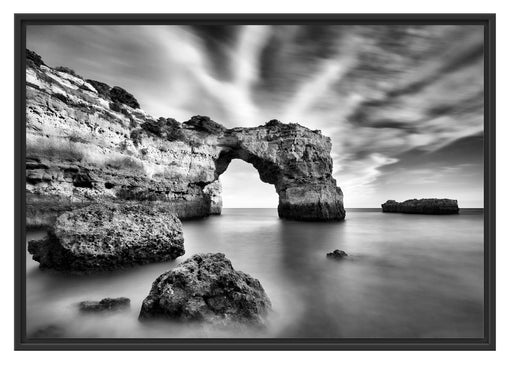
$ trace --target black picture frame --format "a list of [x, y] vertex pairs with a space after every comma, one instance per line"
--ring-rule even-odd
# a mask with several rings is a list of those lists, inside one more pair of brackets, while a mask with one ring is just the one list
[[[496, 14], [14, 14], [15, 48], [14, 52], [15, 70], [14, 90], [15, 96], [15, 185], [15, 204], [14, 208], [15, 222], [15, 313], [14, 346], [15, 350], [495, 350], [495, 287], [496, 280], [495, 273], [495, 202], [496, 198], [495, 179], [495, 77], [495, 24]], [[484, 338], [466, 339], [397, 339], [273, 338], [243, 339], [239, 338], [215, 339], [27, 339], [25, 325], [26, 316], [25, 285], [26, 268], [25, 261], [26, 244], [25, 233], [25, 93], [25, 60], [26, 26], [47, 24], [78, 25], [93, 24], [97, 25], [186, 24], [207, 24], [379, 24], [419, 24], [446, 25], [450, 24], [483, 25], [485, 34], [484, 79], [485, 104], [484, 115], [484, 256], [485, 263], [484, 318]]]

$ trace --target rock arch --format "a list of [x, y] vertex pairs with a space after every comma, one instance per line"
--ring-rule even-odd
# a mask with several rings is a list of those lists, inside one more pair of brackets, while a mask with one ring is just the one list
[[279, 198], [278, 211], [279, 217], [300, 220], [339, 220], [344, 219], [343, 194], [332, 175], [332, 160], [330, 156], [331, 144], [329, 138], [324, 136], [318, 131], [312, 131], [297, 124], [283, 124], [276, 120], [272, 120], [263, 126], [252, 128], [237, 128], [224, 131], [223, 135], [218, 140], [219, 153], [215, 161], [215, 174], [216, 180], [225, 171], [233, 159], [240, 159], [249, 163], [257, 170], [262, 181], [274, 185]]
[[140, 109], [128, 92], [119, 100], [119, 91], [113, 95], [107, 91], [118, 90], [100, 82], [89, 80], [45, 66], [41, 60], [27, 63], [26, 114], [26, 189], [27, 227], [50, 227], [60, 213], [90, 204], [133, 201], [158, 207], [165, 212], [172, 211], [181, 219], [202, 217], [222, 212], [222, 199], [219, 178], [233, 159], [241, 159], [254, 166], [263, 182], [273, 184], [279, 198], [278, 213], [281, 218], [322, 221], [344, 219], [343, 194], [332, 175], [331, 142], [328, 137], [297, 124], [286, 124], [273, 120], [258, 127], [228, 129], [205, 116], [195, 116], [182, 124], [171, 118], [154, 118]]

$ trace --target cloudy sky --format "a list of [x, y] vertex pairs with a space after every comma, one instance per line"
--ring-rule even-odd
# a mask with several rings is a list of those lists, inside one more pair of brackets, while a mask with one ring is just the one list
[[[433, 197], [458, 199], [461, 207], [483, 207], [483, 26], [341, 26], [28, 26], [26, 47], [39, 53], [50, 66], [64, 65], [72, 68], [82, 76], [121, 86], [135, 95], [144, 110], [156, 117], [164, 116], [186, 121], [193, 115], [206, 115], [228, 127], [260, 125], [271, 119], [299, 123], [313, 129], [319, 129], [333, 140], [334, 177], [344, 192], [346, 207], [377, 207], [388, 199], [402, 200], [410, 198]], [[278, 199], [273, 186], [260, 182], [255, 168], [242, 161], [233, 161], [222, 178], [224, 207], [275, 207]]]

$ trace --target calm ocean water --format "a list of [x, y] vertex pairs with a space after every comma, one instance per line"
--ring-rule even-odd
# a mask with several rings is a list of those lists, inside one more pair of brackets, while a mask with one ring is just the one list
[[[348, 210], [346, 221], [338, 223], [311, 223], [280, 220], [275, 209], [225, 209], [222, 215], [184, 223], [186, 255], [173, 262], [153, 264], [111, 273], [77, 276], [39, 270], [38, 265], [27, 252], [27, 334], [53, 326], [53, 333], [66, 337], [286, 337], [324, 337], [365, 338], [388, 337], [402, 338], [483, 337], [484, 260], [483, 229], [483, 214], [477, 210], [463, 210], [460, 215], [440, 216], [384, 214], [377, 210]], [[198, 324], [180, 325], [169, 322], [146, 324], [137, 320], [141, 302], [148, 293], [152, 283], [161, 273], [175, 266], [192, 255], [201, 252], [224, 252], [236, 268], [259, 279], [271, 300], [273, 308], [268, 329], [257, 332], [235, 329], [220, 329]], [[132, 302], [131, 311], [101, 315], [80, 315], [77, 309], [77, 302], [119, 296], [129, 297]], [[325, 255], [338, 247], [350, 255], [342, 261], [328, 260]], [[28, 240], [43, 236], [43, 232], [31, 232], [26, 235]]]

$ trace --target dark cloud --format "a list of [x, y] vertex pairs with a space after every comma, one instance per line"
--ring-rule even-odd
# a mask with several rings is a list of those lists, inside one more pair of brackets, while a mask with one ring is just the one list
[[274, 98], [276, 97], [285, 99], [292, 94], [303, 81], [317, 72], [321, 66], [322, 61], [336, 55], [340, 50], [340, 45], [346, 37], [341, 31], [340, 27], [325, 25], [327, 26], [276, 26], [271, 28], [268, 41], [261, 53], [260, 60], [260, 79], [258, 83], [258, 88], [262, 94], [272, 93]]
[[484, 140], [483, 132], [458, 139], [440, 148], [433, 151], [429, 151], [421, 148], [414, 148], [395, 156], [399, 160], [395, 163], [383, 166], [378, 169], [384, 173], [391, 173], [398, 168], [412, 169], [417, 168], [423, 168], [427, 166], [448, 167], [452, 167], [470, 163], [477, 165], [482, 166], [483, 162]]
[[458, 116], [471, 115], [483, 115], [484, 103], [484, 94], [483, 90], [479, 90], [478, 92], [461, 101], [457, 103], [441, 103], [428, 107], [426, 111], [427, 119], [432, 119], [440, 117], [449, 115], [454, 117]]
[[454, 59], [449, 60], [448, 62], [438, 69], [436, 73], [429, 75], [423, 79], [418, 80], [411, 83], [400, 88], [390, 90], [386, 95], [386, 99], [390, 99], [406, 95], [415, 94], [421, 92], [426, 87], [434, 83], [438, 80], [444, 77], [449, 73], [457, 70], [466, 66], [471, 65], [483, 58], [483, 44], [479, 44], [465, 51], [461, 54], [456, 55]]
[[[400, 108], [402, 103], [401, 97], [405, 97], [410, 98], [422, 93], [427, 87], [435, 85], [451, 74], [467, 67], [471, 67], [483, 60], [483, 38], [474, 42], [477, 44], [469, 44], [467, 48], [460, 50], [460, 53], [447, 57], [444, 63], [442, 59], [435, 60], [440, 64], [435, 70], [435, 72], [426, 72], [421, 78], [413, 78], [410, 82], [403, 84], [397, 83], [396, 87], [391, 88], [385, 92], [376, 99], [369, 99], [361, 103], [357, 109], [350, 115], [346, 118], [349, 122], [360, 123], [378, 128], [387, 128], [379, 126], [380, 122], [389, 125], [389, 121], [378, 117], [375, 122], [371, 121], [372, 115], [381, 114], [384, 108]], [[424, 105], [427, 109], [427, 119], [462, 108], [458, 104], [453, 104]], [[483, 104], [483, 84], [475, 90], [475, 95], [471, 95], [461, 102], [464, 106], [470, 103], [479, 107]], [[404, 128], [399, 121], [395, 121], [398, 128]], [[421, 74], [421, 68], [416, 71]], [[427, 53], [426, 57], [433, 57]], [[424, 122], [421, 118], [418, 123]], [[451, 90], [452, 93], [458, 90]]]
[[216, 72], [221, 79], [227, 79], [231, 76], [229, 58], [229, 51], [235, 43], [241, 27], [235, 26], [211, 25], [194, 25], [190, 28], [201, 38], [204, 45], [209, 54], [209, 59], [215, 68]]

